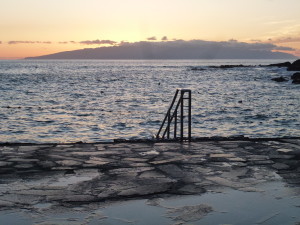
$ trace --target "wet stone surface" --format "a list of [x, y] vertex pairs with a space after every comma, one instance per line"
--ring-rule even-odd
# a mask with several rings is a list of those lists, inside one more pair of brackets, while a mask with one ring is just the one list
[[[61, 206], [68, 204], [99, 202], [132, 198], [152, 198], [164, 195], [174, 195], [199, 194], [211, 191], [216, 191], [225, 187], [248, 192], [257, 191], [255, 185], [270, 181], [281, 179], [289, 185], [300, 187], [300, 139], [279, 139], [275, 141], [208, 141], [185, 143], [126, 143], [96, 144], [40, 145], [24, 146], [18, 145], [0, 146], [0, 209], [25, 208], [32, 209], [38, 204], [53, 204]], [[204, 211], [203, 215], [212, 209], [201, 206], [194, 209]]]

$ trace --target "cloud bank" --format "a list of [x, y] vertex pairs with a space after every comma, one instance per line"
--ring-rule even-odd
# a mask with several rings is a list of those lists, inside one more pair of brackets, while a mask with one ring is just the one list
[[300, 42], [300, 37], [286, 37], [282, 38], [272, 39], [271, 38], [267, 41], [269, 41], [273, 43], [279, 44], [282, 43], [289, 43], [296, 42]]
[[48, 41], [10, 41], [7, 43], [11, 45], [18, 44], [52, 44], [52, 42]]
[[68, 44], [70, 42], [66, 41], [61, 41], [57, 43], [61, 44]]
[[152, 37], [147, 38], [148, 41], [156, 41], [158, 39], [154, 36]]
[[110, 40], [97, 40], [99, 39], [91, 41], [87, 40], [88, 41], [83, 41], [79, 42], [80, 44], [93, 45], [107, 45], [105, 44], [109, 45], [113, 45], [117, 44], [117, 42]]
[[[116, 41], [108, 40], [102, 40], [96, 39], [98, 40], [88, 40], [76, 42], [77, 41], [64, 41], [56, 42], [59, 44], [74, 44], [91, 45], [116, 45], [117, 43]], [[9, 41], [7, 42], [9, 45], [24, 44], [53, 44], [53, 42], [47, 41]]]
[[106, 47], [93, 48], [64, 52], [37, 57], [35, 58], [44, 59], [282, 59], [295, 58], [295, 56], [285, 53], [277, 52], [281, 50], [292, 50], [292, 48], [276, 46], [276, 45], [269, 43], [250, 43], [240, 42], [233, 40], [222, 42], [218, 42], [199, 40], [183, 41], [185, 40], [163, 41], [151, 41], [132, 42], [134, 43], [126, 42], [121, 42], [117, 45]]

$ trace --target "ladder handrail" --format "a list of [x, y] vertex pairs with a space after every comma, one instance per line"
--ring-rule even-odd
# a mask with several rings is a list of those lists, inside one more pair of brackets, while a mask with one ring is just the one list
[[156, 138], [159, 138], [159, 135], [166, 121], [166, 120], [168, 117], [172, 109], [177, 97], [179, 90], [180, 89], [177, 89], [174, 96], [171, 104], [164, 119], [158, 132], [156, 136]]
[[168, 124], [164, 133], [162, 137], [163, 138], [164, 138], [166, 133], [167, 129], [169, 129], [172, 121], [175, 116], [176, 113], [177, 115], [177, 111], [181, 102], [181, 97], [180, 97], [175, 109], [170, 119], [170, 123]]
[[[171, 124], [175, 117], [174, 128], [174, 139], [177, 140], [177, 124], [178, 112], [180, 117], [180, 141], [187, 140], [191, 141], [191, 91], [190, 89], [177, 89], [174, 96], [171, 104], [167, 112], [158, 132], [156, 136], [157, 139], [160, 139], [160, 134], [163, 128], [165, 127], [165, 129], [161, 138], [161, 139], [165, 139], [166, 134], [167, 135], [167, 139], [170, 139], [170, 134]], [[187, 117], [188, 119], [187, 123], [188, 127], [187, 133], [187, 137], [184, 137], [184, 121], [185, 116], [184, 109], [186, 107], [188, 107]], [[176, 105], [174, 111], [172, 111], [174, 105], [177, 100], [177, 98], [179, 90], [181, 91], [180, 96]], [[184, 107], [184, 100], [188, 100], [188, 105]], [[165, 125], [167, 119], [169, 121], [168, 122], [166, 126]], [[178, 111], [180, 106], [180, 112], [179, 112]], [[185, 96], [185, 93], [187, 93], [187, 96]]]

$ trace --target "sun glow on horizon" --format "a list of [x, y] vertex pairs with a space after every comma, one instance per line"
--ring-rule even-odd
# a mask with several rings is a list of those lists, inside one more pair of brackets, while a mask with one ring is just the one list
[[42, 1], [36, 0], [1, 0], [0, 5], [0, 28], [1, 32], [0, 43], [0, 59], [20, 58], [50, 54], [58, 52], [87, 48], [92, 48], [117, 45], [123, 41], [129, 42], [150, 41], [169, 41], [177, 39], [190, 40], [226, 41], [234, 39], [240, 42], [252, 43], [257, 42], [274, 44], [278, 46], [293, 48], [287, 52], [300, 56], [300, 16], [299, 12], [300, 0], [255, 0], [251, 1], [239, 0], [191, 0], [187, 1], [177, 0], [154, 0], [150, 1], [128, 0], [113, 0], [109, 1], [99, 0], [46, 0]]

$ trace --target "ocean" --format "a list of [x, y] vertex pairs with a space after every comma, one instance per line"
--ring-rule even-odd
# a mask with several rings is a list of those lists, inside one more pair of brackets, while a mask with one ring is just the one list
[[158, 130], [177, 88], [187, 88], [192, 90], [192, 137], [232, 136], [241, 135], [248, 137], [283, 137], [300, 136], [300, 85], [291, 84], [291, 81], [279, 83], [270, 79], [281, 76], [288, 78], [293, 74], [284, 68], [270, 67], [240, 67], [225, 69], [209, 67], [232, 64], [255, 65], [288, 61], [290, 60], [1, 60], [0, 65], [0, 142], [29, 143], [44, 143], [55, 142], [59, 143], [78, 142], [90, 142], [111, 141], [122, 138], [127, 139], [153, 138]]

